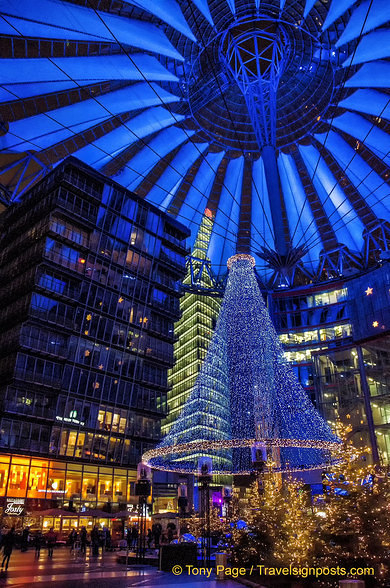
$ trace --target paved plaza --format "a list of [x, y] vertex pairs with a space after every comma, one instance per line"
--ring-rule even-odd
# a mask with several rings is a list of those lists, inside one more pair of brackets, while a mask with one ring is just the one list
[[126, 565], [117, 563], [118, 553], [104, 553], [93, 559], [89, 554], [84, 558], [69, 553], [69, 549], [62, 547], [54, 551], [53, 559], [48, 559], [47, 550], [42, 550], [40, 557], [37, 561], [33, 548], [24, 554], [17, 550], [12, 553], [8, 573], [0, 575], [0, 587], [7, 586], [15, 587], [36, 584], [41, 588], [48, 588], [54, 585], [58, 588], [75, 588], [79, 587], [88, 588], [117, 588], [138, 587], [147, 588], [156, 586], [162, 588], [185, 586], [195, 588], [201, 585], [213, 588], [220, 586], [227, 588], [239, 588], [239, 584], [231, 581], [217, 582], [213, 576], [209, 579], [201, 578], [190, 578], [186, 575], [176, 576], [170, 573], [162, 572], [151, 566], [144, 566]]

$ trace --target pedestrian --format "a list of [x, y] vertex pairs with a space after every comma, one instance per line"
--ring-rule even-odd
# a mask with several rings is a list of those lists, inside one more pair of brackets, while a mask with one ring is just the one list
[[3, 559], [1, 569], [3, 571], [5, 565], [5, 570], [7, 571], [11, 554], [15, 543], [15, 527], [12, 527], [8, 533], [3, 537]]
[[35, 554], [35, 558], [37, 558], [37, 560], [40, 556], [40, 552], [43, 542], [43, 537], [41, 531], [38, 531], [34, 538]]
[[46, 536], [48, 551], [48, 557], [51, 558], [53, 557], [53, 551], [54, 547], [56, 544], [57, 536], [55, 533], [53, 528], [50, 528], [50, 529]]
[[174, 536], [172, 527], [168, 526], [167, 531], [167, 539], [168, 543], [170, 543], [174, 540], [173, 539]]
[[160, 545], [160, 539], [162, 531], [162, 528], [160, 523], [155, 523], [154, 526], [153, 536], [154, 535], [155, 548], [158, 549]]
[[139, 533], [137, 527], [134, 525], [131, 530], [131, 536], [132, 542], [131, 540], [132, 546], [132, 547], [136, 547]]
[[25, 527], [23, 530], [22, 534], [21, 543], [21, 550], [22, 552], [26, 552], [28, 549], [29, 529], [29, 527]]
[[74, 549], [77, 538], [77, 533], [76, 529], [72, 529], [68, 537], [70, 546], [70, 552], [72, 553]]
[[130, 550], [132, 546], [132, 534], [131, 529], [129, 526], [127, 529], [126, 539], [127, 541], [127, 549]]
[[111, 549], [111, 536], [109, 528], [105, 526], [103, 529], [104, 535], [104, 541], [105, 551], [110, 551]]
[[100, 528], [99, 529], [98, 531], [99, 535], [99, 547], [100, 547], [104, 548], [101, 550], [104, 551], [105, 539], [105, 534], [104, 529]]
[[84, 556], [86, 554], [87, 536], [87, 532], [85, 526], [83, 526], [80, 533], [80, 538], [81, 552]]
[[150, 528], [148, 530], [147, 537], [147, 541], [148, 549], [151, 549], [151, 545], [153, 538], [152, 532]]
[[92, 554], [94, 556], [98, 556], [99, 554], [99, 549], [100, 539], [99, 530], [97, 525], [95, 525], [91, 533]]

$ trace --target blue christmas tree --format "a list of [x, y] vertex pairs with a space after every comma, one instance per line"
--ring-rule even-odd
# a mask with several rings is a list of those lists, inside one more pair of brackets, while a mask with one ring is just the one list
[[239, 254], [228, 260], [229, 276], [217, 324], [207, 355], [194, 387], [181, 414], [156, 450], [145, 456], [153, 467], [197, 472], [200, 458], [205, 455], [212, 457], [214, 471], [237, 473], [251, 471], [254, 449], [267, 452], [281, 469], [301, 469], [319, 466], [326, 461], [325, 450], [338, 440], [314, 407], [284, 357], [284, 353], [266, 307], [253, 270], [254, 260], [250, 255]]

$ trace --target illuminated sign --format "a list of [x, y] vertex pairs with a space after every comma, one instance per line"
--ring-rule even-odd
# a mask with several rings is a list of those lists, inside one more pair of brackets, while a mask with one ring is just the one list
[[[129, 514], [129, 516], [137, 514], [138, 516], [139, 510], [139, 506], [135, 504], [129, 504], [128, 502], [126, 509]], [[150, 516], [151, 514], [151, 505], [144, 504], [143, 507], [144, 512], [145, 516]]]
[[46, 492], [54, 494], [64, 494], [67, 492], [64, 490], [58, 490], [52, 487], [53, 488], [43, 489], [38, 489], [37, 491], [40, 493], [46, 493]]
[[[67, 423], [70, 423], [82, 426], [86, 425], [85, 424], [85, 422], [81, 421], [76, 418], [68, 417], [63, 417], [56, 415], [56, 420]], [[71, 414], [77, 412], [75, 411], [71, 411]]]
[[8, 516], [23, 516], [24, 514], [25, 500], [21, 498], [6, 498], [6, 505], [3, 512], [3, 515]]

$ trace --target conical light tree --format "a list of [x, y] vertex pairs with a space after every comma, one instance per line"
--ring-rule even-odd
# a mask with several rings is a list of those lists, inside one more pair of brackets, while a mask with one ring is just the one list
[[279, 469], [303, 469], [318, 467], [326, 461], [325, 451], [339, 441], [313, 406], [284, 357], [283, 350], [264, 302], [254, 271], [254, 258], [245, 254], [237, 254], [228, 260], [229, 276], [217, 324], [205, 360], [194, 387], [180, 415], [166, 436], [157, 448], [146, 453], [144, 457], [153, 467], [180, 471], [197, 471], [201, 457], [207, 455], [212, 457], [214, 472], [239, 473], [251, 471], [254, 449], [263, 453], [264, 459], [267, 450], [272, 453]]

